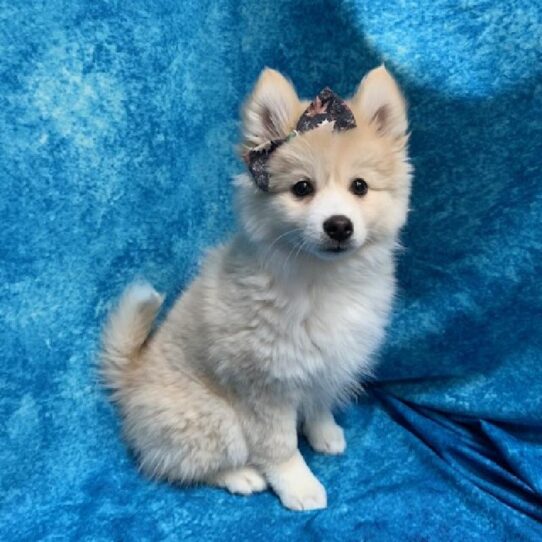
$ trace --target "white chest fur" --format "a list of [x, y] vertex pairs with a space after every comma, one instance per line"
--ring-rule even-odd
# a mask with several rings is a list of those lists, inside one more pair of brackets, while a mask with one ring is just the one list
[[234, 257], [228, 249], [215, 258], [214, 272], [207, 274], [205, 289], [212, 292], [211, 310], [206, 311], [207, 326], [214, 332], [208, 336], [208, 354], [219, 373], [230, 375], [233, 366], [236, 376], [261, 378], [269, 384], [273, 383], [299, 390], [321, 388], [321, 392], [336, 396], [352, 385], [361, 374], [370, 372], [372, 353], [381, 341], [394, 290], [393, 268], [391, 254], [379, 255], [380, 259], [354, 258], [320, 270], [299, 268], [285, 276], [278, 276], [250, 263], [245, 257]]

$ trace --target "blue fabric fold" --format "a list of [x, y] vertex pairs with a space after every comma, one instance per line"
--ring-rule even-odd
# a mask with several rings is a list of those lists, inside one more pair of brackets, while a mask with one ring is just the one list
[[396, 421], [417, 437], [462, 477], [502, 502], [537, 521], [542, 523], [542, 493], [540, 489], [540, 481], [533, 472], [533, 465], [542, 458], [541, 453], [542, 439], [534, 443], [526, 443], [495, 423], [477, 418], [456, 417], [401, 400], [376, 388], [372, 388], [374, 393]]

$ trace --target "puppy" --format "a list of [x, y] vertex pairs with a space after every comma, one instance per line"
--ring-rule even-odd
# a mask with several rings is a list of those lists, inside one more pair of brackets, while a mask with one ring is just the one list
[[285, 507], [296, 511], [327, 507], [326, 490], [309, 469], [298, 449], [298, 427], [315, 450], [327, 454], [342, 454], [346, 440], [331, 411], [345, 402], [371, 370], [373, 353], [382, 340], [394, 293], [394, 247], [407, 215], [411, 176], [407, 153], [407, 125], [405, 103], [395, 81], [383, 66], [368, 73], [351, 99], [345, 102], [327, 88], [311, 103], [300, 101], [291, 83], [276, 71], [264, 69], [244, 107], [242, 152], [250, 171], [235, 180], [239, 222], [238, 231], [231, 241], [209, 253], [200, 274], [178, 300], [157, 332], [149, 334], [163, 298], [147, 283], [130, 286], [109, 318], [103, 337], [102, 373], [122, 413], [126, 438], [147, 475], [183, 484], [204, 483], [244, 495], [271, 487]]

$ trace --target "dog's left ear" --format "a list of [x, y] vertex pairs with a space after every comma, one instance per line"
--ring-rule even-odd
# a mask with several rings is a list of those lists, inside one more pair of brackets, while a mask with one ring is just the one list
[[405, 135], [408, 127], [406, 112], [406, 103], [396, 82], [383, 65], [370, 71], [362, 80], [352, 100], [355, 110], [369, 123], [374, 125], [379, 133], [399, 138]]
[[285, 137], [290, 131], [297, 120], [296, 116], [299, 112], [300, 104], [297, 94], [292, 84], [278, 71], [266, 68], [261, 73], [253, 91], [247, 100], [242, 111], [243, 123], [243, 134], [245, 145], [253, 147], [268, 141]]

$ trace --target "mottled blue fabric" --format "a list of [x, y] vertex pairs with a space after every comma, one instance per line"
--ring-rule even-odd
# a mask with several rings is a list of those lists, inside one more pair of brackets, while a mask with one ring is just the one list
[[[357, 1], [299, 0], [133, 1], [92, 0], [0, 2], [0, 374], [0, 540], [178, 540], [189, 541], [264, 540], [366, 541], [375, 540], [542, 540], [542, 127], [542, 4], [526, 0], [385, 0]], [[238, 107], [264, 64], [291, 75], [303, 95], [310, 97], [327, 84], [341, 95], [351, 93], [363, 73], [383, 61], [400, 80], [410, 104], [412, 158], [416, 170], [411, 213], [399, 260], [400, 294], [375, 382], [361, 399], [339, 417], [346, 429], [349, 450], [341, 458], [322, 457], [302, 448], [312, 468], [329, 490], [329, 509], [310, 513], [287, 512], [269, 492], [244, 499], [210, 488], [183, 489], [143, 479], [120, 438], [118, 417], [99, 384], [94, 365], [101, 326], [112, 301], [133, 278], [145, 276], [172, 300], [195, 273], [203, 250], [226, 237], [233, 227], [230, 177], [243, 169], [233, 150], [238, 136]]]

